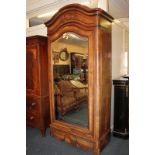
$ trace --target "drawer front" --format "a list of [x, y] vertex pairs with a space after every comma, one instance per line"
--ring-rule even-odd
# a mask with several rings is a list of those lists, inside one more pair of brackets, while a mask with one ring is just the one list
[[40, 99], [33, 97], [26, 97], [26, 112], [28, 113], [32, 113], [38, 115], [36, 114], [40, 114], [40, 108], [41, 110], [40, 104], [41, 106], [40, 101]]
[[40, 128], [41, 126], [41, 119], [36, 115], [30, 114], [32, 113], [27, 113], [26, 116], [26, 123], [27, 125], [32, 127], [36, 127]]

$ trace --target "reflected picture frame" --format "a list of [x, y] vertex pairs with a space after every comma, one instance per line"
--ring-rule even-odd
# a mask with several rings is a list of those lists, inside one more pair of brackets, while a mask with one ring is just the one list
[[59, 52], [57, 52], [53, 51], [53, 56], [54, 64], [57, 63], [59, 63]]
[[65, 61], [68, 60], [69, 56], [69, 54], [67, 50], [67, 48], [65, 48], [61, 50], [59, 56], [59, 57], [61, 61]]

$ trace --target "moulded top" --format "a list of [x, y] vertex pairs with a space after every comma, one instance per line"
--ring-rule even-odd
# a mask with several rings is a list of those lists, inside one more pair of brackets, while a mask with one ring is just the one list
[[59, 16], [63, 14], [67, 11], [67, 12], [70, 11], [78, 11], [84, 14], [84, 15], [91, 16], [101, 16], [105, 18], [109, 21], [112, 22], [114, 18], [106, 12], [103, 10], [99, 8], [90, 8], [84, 5], [78, 4], [71, 4], [67, 5], [63, 7], [60, 9], [59, 10], [50, 20], [45, 23], [46, 26], [48, 27], [53, 24], [53, 23], [56, 19]]

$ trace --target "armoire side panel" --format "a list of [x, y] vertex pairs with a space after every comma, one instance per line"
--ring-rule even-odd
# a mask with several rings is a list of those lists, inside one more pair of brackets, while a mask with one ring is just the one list
[[98, 47], [96, 53], [96, 63], [97, 65], [93, 67], [95, 68], [96, 66], [96, 74], [97, 78], [96, 85], [100, 86], [95, 88], [97, 89], [96, 95], [97, 103], [94, 104], [99, 104], [95, 107], [98, 109], [98, 113], [94, 115], [99, 118], [98, 127], [99, 125], [99, 133], [95, 133], [98, 134], [99, 140], [98, 138], [100, 150], [108, 143], [110, 135], [110, 110], [111, 90], [111, 26], [110, 22], [108, 21], [105, 22], [110, 24], [108, 27], [103, 24], [99, 26], [99, 28], [97, 32], [97, 39], [96, 39], [98, 43], [97, 46]]
[[47, 38], [45, 38], [43, 43], [42, 41], [40, 44], [40, 71], [41, 87], [41, 96], [47, 96], [49, 92], [48, 79], [48, 52], [43, 52], [46, 51], [47, 51], [48, 44], [47, 43]]

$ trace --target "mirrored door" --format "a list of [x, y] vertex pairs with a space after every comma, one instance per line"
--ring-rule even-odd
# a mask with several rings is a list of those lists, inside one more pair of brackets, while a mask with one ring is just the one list
[[88, 128], [88, 69], [88, 38], [84, 37], [72, 32], [68, 32], [63, 34], [62, 34], [58, 39], [53, 42], [52, 43], [51, 48], [52, 46], [52, 56], [53, 62], [52, 60], [53, 74], [54, 101], [55, 107], [55, 116], [56, 120], [58, 120]]

